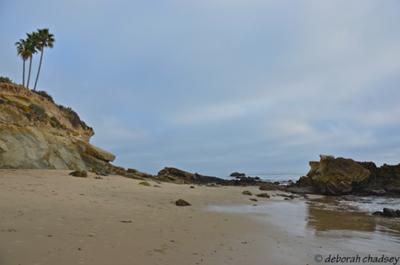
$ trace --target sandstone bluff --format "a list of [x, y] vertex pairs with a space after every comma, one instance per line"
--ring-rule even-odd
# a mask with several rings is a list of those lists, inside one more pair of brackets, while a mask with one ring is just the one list
[[[14, 84], [6, 83], [0, 83], [0, 168], [23, 169], [59, 169], [86, 170], [104, 174], [115, 173], [124, 175], [129, 174], [121, 168], [114, 166], [109, 162], [115, 161], [115, 155], [91, 144], [90, 139], [94, 134], [93, 129], [80, 119], [77, 113], [70, 108], [56, 104], [51, 97], [44, 92], [36, 92]], [[144, 173], [136, 171], [129, 173], [133, 176], [140, 176]]]

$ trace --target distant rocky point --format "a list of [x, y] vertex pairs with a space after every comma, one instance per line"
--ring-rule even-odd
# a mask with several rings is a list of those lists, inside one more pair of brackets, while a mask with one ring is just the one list
[[316, 193], [331, 195], [353, 194], [370, 195], [400, 195], [400, 164], [396, 165], [385, 165], [378, 167], [372, 162], [359, 162], [345, 158], [321, 155], [319, 161], [312, 161], [309, 163], [311, 168], [307, 175], [300, 178], [296, 184], [288, 189], [295, 192]]

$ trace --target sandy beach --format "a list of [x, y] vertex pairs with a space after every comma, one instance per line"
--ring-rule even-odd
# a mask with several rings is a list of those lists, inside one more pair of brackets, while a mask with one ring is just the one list
[[[305, 198], [297, 198], [292, 201], [285, 201], [278, 191], [270, 192], [272, 199], [258, 198], [257, 202], [251, 201], [248, 196], [242, 194], [243, 189], [259, 194], [257, 187], [212, 187], [169, 184], [149, 181], [151, 186], [139, 185], [141, 181], [117, 176], [105, 176], [97, 179], [92, 173], [87, 179], [68, 176], [69, 171], [56, 170], [0, 170], [0, 265], [97, 264], [272, 264], [315, 264], [315, 254], [358, 253], [364, 254], [373, 253], [398, 255], [399, 240], [395, 235], [377, 232], [376, 218], [362, 214], [347, 214], [337, 218], [327, 217], [323, 210], [307, 206]], [[178, 207], [173, 203], [178, 199], [185, 199], [193, 205], [186, 207]], [[394, 224], [390, 223], [392, 230], [400, 229]], [[379, 243], [379, 249], [373, 248], [374, 243]], [[269, 217], [262, 215], [263, 211], [270, 213]]]

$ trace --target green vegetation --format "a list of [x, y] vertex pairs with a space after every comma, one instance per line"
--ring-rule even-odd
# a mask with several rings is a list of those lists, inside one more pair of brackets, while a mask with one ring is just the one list
[[0, 83], [7, 83], [12, 84], [13, 83], [11, 79], [7, 77], [0, 76]]
[[47, 92], [43, 91], [37, 91], [33, 90], [32, 92], [33, 92], [49, 100], [50, 102], [55, 103], [54, 100], [51, 95], [50, 96]]
[[[28, 33], [26, 39], [22, 39], [15, 43], [17, 50], [18, 55], [22, 58], [23, 64], [22, 85], [29, 88], [31, 72], [33, 56], [36, 53], [40, 51], [40, 60], [33, 90], [36, 90], [37, 85], [41, 69], [43, 59], [44, 49], [47, 48], [53, 48], [55, 40], [54, 35], [50, 33], [48, 29], [44, 29], [38, 29], [36, 32]], [[25, 83], [25, 64], [29, 58], [29, 64], [28, 77]]]
[[86, 130], [87, 129], [91, 129], [91, 127], [87, 126], [87, 124], [83, 121], [82, 121], [77, 113], [69, 107], [65, 107], [61, 105], [58, 105], [58, 106], [66, 115], [68, 119], [75, 128], [79, 126]]
[[65, 129], [65, 128], [59, 121], [55, 116], [52, 116], [49, 120], [50, 124], [53, 128], [60, 129]]
[[29, 118], [32, 119], [42, 121], [47, 121], [48, 117], [45, 110], [42, 107], [35, 104], [31, 104], [29, 107]]

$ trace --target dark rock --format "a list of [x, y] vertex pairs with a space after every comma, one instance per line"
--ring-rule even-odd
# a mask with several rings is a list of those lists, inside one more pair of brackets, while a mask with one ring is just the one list
[[259, 193], [261, 194], [256, 194], [257, 197], [266, 198], [270, 198], [270, 195], [267, 193]]
[[188, 202], [182, 199], [178, 199], [175, 203], [176, 206], [189, 206], [192, 205]]
[[160, 171], [159, 172], [158, 174], [155, 178], [158, 180], [167, 182], [171, 182], [179, 184], [207, 184], [212, 183], [221, 184], [225, 183], [226, 180], [221, 179], [216, 177], [209, 176], [205, 176], [195, 173], [194, 174], [189, 172], [184, 171], [179, 169], [170, 167], [167, 167]]
[[250, 198], [251, 201], [257, 202], [258, 200], [255, 198]]
[[127, 173], [134, 174], [138, 173], [138, 170], [130, 168], [129, 167], [126, 171]]
[[82, 171], [78, 170], [71, 172], [69, 175], [76, 177], [79, 177], [84, 178], [88, 177], [87, 171], [83, 170]]
[[382, 212], [374, 212], [373, 215], [378, 216], [393, 218], [400, 217], [400, 210], [397, 210], [388, 208], [384, 208]]
[[241, 193], [244, 195], [252, 196], [252, 193], [250, 191], [246, 190]]
[[247, 174], [238, 172], [234, 172], [230, 174], [231, 177], [238, 178], [242, 178], [247, 176], [245, 175]]

